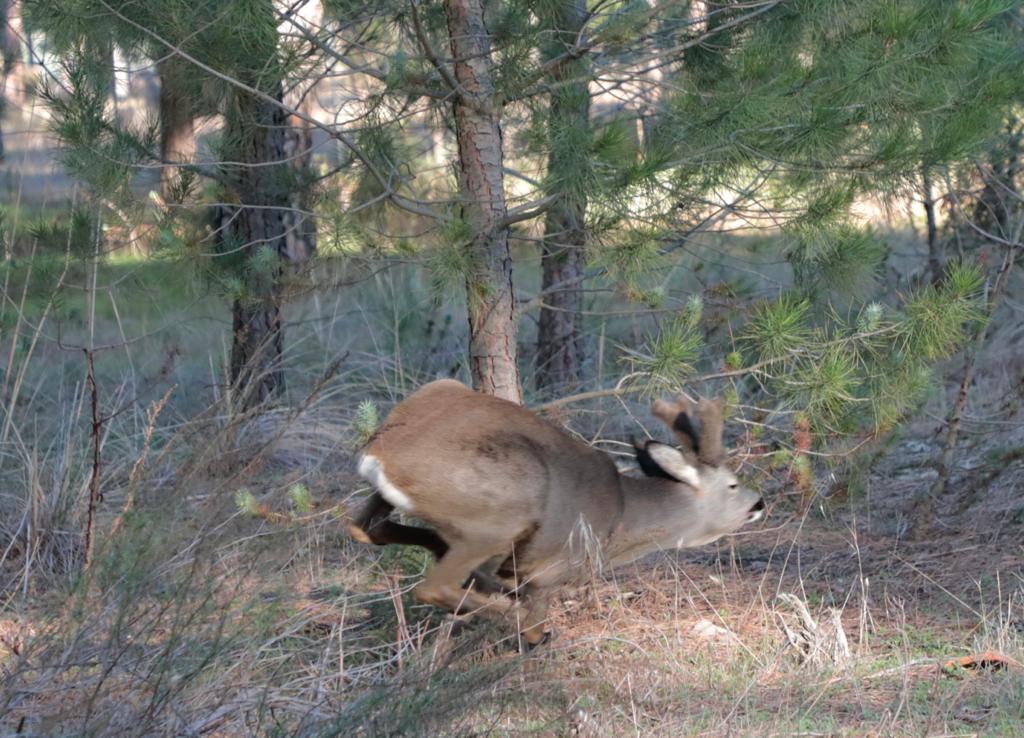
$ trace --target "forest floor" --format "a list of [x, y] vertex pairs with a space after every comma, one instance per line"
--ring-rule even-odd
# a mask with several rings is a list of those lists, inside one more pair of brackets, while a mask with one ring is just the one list
[[[976, 376], [948, 493], [939, 503], [933, 534], [920, 541], [907, 536], [913, 507], [934, 480], [944, 415], [962, 372], [962, 358], [948, 362], [925, 409], [879, 452], [856, 490], [821, 474], [805, 511], [782, 475], [764, 490], [771, 506], [767, 521], [703, 549], [659, 553], [563, 592], [552, 609], [553, 641], [524, 655], [506, 630], [488, 622], [458, 623], [410, 596], [429, 561], [418, 551], [360, 546], [346, 536], [341, 516], [367, 491], [354, 472], [356, 407], [370, 398], [382, 412], [419, 382], [453, 365], [462, 316], [441, 308], [393, 308], [394, 295], [423, 294], [420, 278], [383, 273], [369, 280], [363, 293], [315, 297], [289, 315], [292, 386], [287, 404], [255, 417], [231, 415], [220, 369], [228, 323], [222, 301], [208, 290], [170, 279], [166, 268], [113, 266], [99, 283], [132, 286], [97, 303], [96, 344], [119, 346], [96, 355], [104, 481], [95, 553], [87, 575], [78, 577], [80, 515], [66, 506], [87, 494], [93, 440], [83, 351], [66, 350], [83, 339], [89, 307], [83, 296], [60, 303], [61, 344], [53, 322], [35, 347], [20, 346], [10, 365], [27, 367], [11, 405], [19, 411], [16, 429], [0, 428], [5, 458], [1, 502], [6, 593], [0, 613], [0, 735], [707, 736], [1024, 736], [1024, 326], [1012, 299], [1000, 314]], [[610, 450], [648, 415], [641, 402], [604, 400], [558, 418]], [[801, 606], [827, 637], [840, 622], [851, 654], [843, 663], [792, 646], [784, 630], [800, 631]], [[171, 398], [152, 422], [148, 413], [169, 390]]]

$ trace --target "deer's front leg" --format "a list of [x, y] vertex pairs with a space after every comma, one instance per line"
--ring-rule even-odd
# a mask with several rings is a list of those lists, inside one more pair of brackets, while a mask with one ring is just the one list
[[538, 588], [528, 587], [526, 598], [527, 605], [524, 619], [521, 624], [521, 633], [529, 648], [535, 647], [544, 643], [550, 638], [551, 632], [549, 628], [547, 618], [550, 602], [550, 595], [548, 591]]

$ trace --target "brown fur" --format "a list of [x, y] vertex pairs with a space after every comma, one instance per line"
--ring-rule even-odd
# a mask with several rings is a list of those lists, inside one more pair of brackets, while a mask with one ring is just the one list
[[[426, 385], [395, 407], [363, 453], [378, 460], [386, 480], [412, 502], [414, 515], [429, 523], [448, 547], [446, 551], [420, 529], [382, 522], [379, 492], [367, 506], [374, 513], [363, 517], [379, 531], [377, 539], [357, 521], [353, 533], [361, 540], [425, 545], [442, 557], [416, 592], [418, 599], [453, 609], [478, 608], [514, 617], [530, 644], [543, 638], [549, 588], [578, 577], [588, 559], [615, 566], [660, 548], [700, 545], [742, 526], [750, 517], [759, 496], [737, 486], [736, 478], [725, 467], [690, 467], [693, 459], [667, 447], [659, 458], [672, 462], [665, 469], [676, 478], [621, 476], [609, 457], [568, 435], [520, 405], [476, 392], [453, 380], [441, 380]], [[526, 609], [509, 599], [462, 589], [461, 584], [476, 571], [482, 580], [495, 574], [526, 598]], [[720, 406], [700, 403], [703, 426], [721, 432], [721, 420], [712, 416]], [[701, 491], [680, 480], [679, 468], [700, 480]], [[709, 447], [721, 449], [720, 438], [707, 440]]]

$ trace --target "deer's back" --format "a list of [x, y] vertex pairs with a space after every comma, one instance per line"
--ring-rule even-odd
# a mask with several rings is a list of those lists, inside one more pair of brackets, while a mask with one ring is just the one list
[[[364, 453], [364, 466], [371, 457], [379, 464], [382, 480], [373, 480], [385, 497], [452, 536], [479, 535], [518, 538], [525, 533], [537, 534], [541, 549], [564, 544], [563, 528], [569, 527], [582, 515], [599, 519], [618, 494], [617, 473], [609, 458], [574, 439], [518, 404], [474, 392], [455, 380], [439, 380], [423, 387], [393, 409]], [[381, 481], [400, 493], [390, 498]]]

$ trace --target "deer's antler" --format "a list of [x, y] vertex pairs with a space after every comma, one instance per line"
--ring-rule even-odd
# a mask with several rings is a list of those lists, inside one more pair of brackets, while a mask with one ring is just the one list
[[724, 426], [724, 417], [725, 403], [723, 397], [712, 399], [701, 398], [698, 404], [696, 413], [701, 425], [699, 438], [698, 453], [699, 461], [707, 465], [716, 467], [721, 465], [725, 458], [725, 452], [722, 441]]
[[683, 452], [691, 462], [697, 462], [710, 466], [718, 466], [726, 459], [722, 441], [725, 403], [722, 398], [711, 399], [701, 398], [697, 404], [695, 415], [699, 425], [699, 433], [690, 414], [692, 404], [681, 394], [674, 402], [662, 400], [655, 401], [651, 409], [652, 413], [666, 424], [675, 433]]
[[695, 464], [698, 460], [701, 449], [701, 441], [690, 417], [690, 403], [685, 396], [679, 395], [674, 402], [658, 400], [653, 403], [651, 410], [652, 414], [664, 422], [673, 432], [676, 436], [683, 452], [688, 461]]

